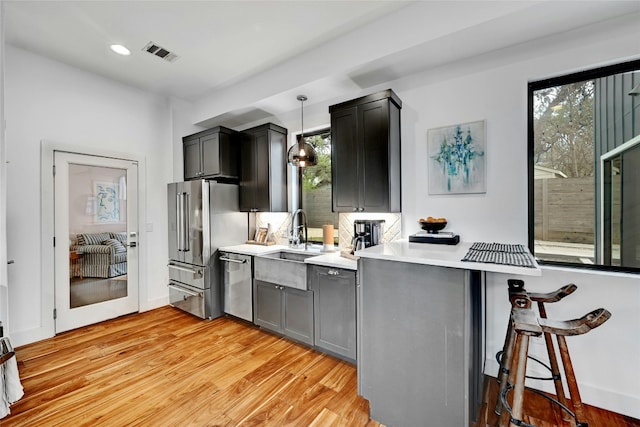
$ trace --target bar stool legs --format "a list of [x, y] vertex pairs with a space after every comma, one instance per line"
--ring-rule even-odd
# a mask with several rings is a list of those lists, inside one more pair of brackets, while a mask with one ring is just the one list
[[[545, 343], [549, 360], [549, 368], [554, 385], [558, 402], [564, 407], [568, 407], [568, 403], [565, 395], [558, 363], [552, 340], [550, 333], [544, 332]], [[544, 294], [534, 293], [528, 293], [529, 298], [533, 301], [537, 303], [538, 310], [540, 317], [546, 319], [547, 315], [544, 303], [558, 302], [578, 289], [575, 284], [570, 284], [560, 288], [554, 292]], [[573, 421], [566, 411], [560, 410], [562, 420]], [[563, 336], [564, 347], [566, 348], [566, 343]], [[561, 337], [559, 335], [557, 339], [558, 343]]]
[[[511, 314], [512, 328], [516, 335], [513, 349], [515, 356], [511, 361], [508, 378], [508, 383], [504, 388], [499, 397], [504, 410], [501, 415], [499, 426], [506, 427], [510, 425], [532, 427], [524, 421], [522, 412], [526, 373], [527, 356], [530, 337], [543, 334], [556, 335], [570, 396], [574, 412], [557, 400], [548, 397], [541, 393], [539, 393], [560, 406], [572, 416], [572, 425], [579, 427], [588, 427], [574, 372], [565, 338], [567, 336], [584, 334], [606, 322], [611, 316], [610, 312], [602, 308], [595, 310], [580, 318], [567, 321], [556, 321], [545, 318], [535, 318], [529, 304], [521, 303], [522, 299], [528, 299], [527, 293], [521, 293], [514, 298], [513, 294], [511, 300], [513, 306]], [[507, 401], [507, 394], [513, 388], [513, 402], [510, 408]]]
[[[531, 309], [531, 302], [525, 292], [511, 294], [512, 309], [511, 316], [512, 329], [515, 335], [515, 340], [511, 349], [506, 350], [512, 355], [507, 382], [501, 386], [501, 392], [499, 399], [505, 410], [501, 412], [499, 427], [507, 427], [512, 424], [526, 427], [531, 426], [522, 420], [522, 413], [529, 342], [531, 336], [540, 336], [542, 332]], [[507, 394], [513, 387], [513, 408], [508, 407]]]

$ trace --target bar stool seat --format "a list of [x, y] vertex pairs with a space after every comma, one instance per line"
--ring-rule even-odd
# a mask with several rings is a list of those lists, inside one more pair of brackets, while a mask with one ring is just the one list
[[[527, 292], [524, 286], [524, 281], [516, 279], [509, 279], [508, 284], [509, 296], [513, 306], [513, 299], [526, 298], [537, 303], [539, 315], [542, 319], [547, 317], [544, 303], [552, 303], [560, 301], [577, 290], [576, 284], [568, 284], [552, 292], [546, 293], [535, 293]], [[546, 347], [549, 361], [548, 365], [536, 358], [529, 356], [530, 358], [550, 371], [551, 377], [527, 377], [540, 380], [553, 380], [557, 398], [561, 405], [567, 407], [567, 401], [564, 392], [558, 363], [550, 333], [544, 333]], [[509, 373], [509, 367], [511, 362], [513, 346], [515, 339], [515, 334], [512, 327], [512, 321], [510, 317], [509, 321], [503, 349], [496, 354], [496, 359], [499, 364], [498, 382], [500, 387], [498, 396], [501, 396], [505, 390]], [[501, 415], [502, 409], [502, 402], [498, 397], [494, 410], [497, 415]]]

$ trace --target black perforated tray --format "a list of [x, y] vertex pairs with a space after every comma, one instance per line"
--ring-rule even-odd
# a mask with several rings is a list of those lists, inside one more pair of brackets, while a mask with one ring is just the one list
[[436, 234], [422, 233], [417, 233], [409, 236], [409, 242], [418, 243], [443, 244], [451, 245], [455, 245], [459, 243], [460, 239], [459, 235], [451, 233], [440, 233]]

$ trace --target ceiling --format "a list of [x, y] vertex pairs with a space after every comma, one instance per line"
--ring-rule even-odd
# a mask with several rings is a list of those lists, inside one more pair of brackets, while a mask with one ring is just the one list
[[[296, 93], [307, 93], [311, 102], [338, 97], [340, 93], [360, 90], [428, 69], [598, 22], [640, 12], [640, 1], [631, 0], [619, 1], [403, 1], [396, 0], [308, 1], [17, 1], [3, 0], [6, 43], [13, 45], [143, 90], [192, 102], [196, 107], [195, 122], [211, 125], [220, 120], [248, 121], [297, 109]], [[150, 41], [178, 55], [176, 61], [168, 62], [143, 50]], [[131, 56], [118, 56], [108, 48], [113, 43], [123, 44], [131, 50]]]

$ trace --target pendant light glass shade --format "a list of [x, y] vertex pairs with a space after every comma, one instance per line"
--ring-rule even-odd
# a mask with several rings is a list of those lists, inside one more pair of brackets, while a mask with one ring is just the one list
[[301, 134], [298, 140], [298, 142], [291, 147], [288, 152], [288, 163], [294, 166], [304, 168], [302, 167], [315, 166], [317, 163], [318, 159], [316, 151], [312, 145], [305, 141], [304, 136], [304, 116], [303, 107], [304, 103], [307, 99], [307, 97], [303, 95], [298, 95], [297, 99], [302, 103], [301, 107], [302, 123]]

